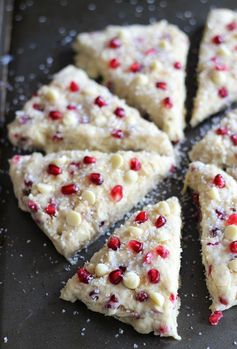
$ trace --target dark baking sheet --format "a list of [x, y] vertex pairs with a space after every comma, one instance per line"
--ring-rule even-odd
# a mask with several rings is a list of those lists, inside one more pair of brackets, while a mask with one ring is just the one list
[[[7, 159], [17, 151], [11, 147], [6, 139], [6, 131], [3, 127], [2, 133], [5, 138], [1, 140], [0, 203], [0, 311], [1, 324], [0, 348], [23, 349], [59, 348], [58, 349], [91, 348], [145, 348], [210, 349], [231, 348], [237, 346], [237, 308], [225, 312], [224, 318], [217, 328], [209, 326], [207, 320], [209, 313], [208, 307], [210, 303], [205, 285], [199, 250], [197, 223], [197, 215], [190, 196], [181, 197], [182, 180], [187, 164], [186, 154], [182, 158], [181, 168], [172, 178], [165, 181], [150, 196], [150, 202], [176, 195], [182, 199], [184, 219], [183, 240], [183, 253], [181, 277], [182, 281], [180, 292], [182, 304], [178, 321], [180, 334], [183, 339], [179, 342], [150, 335], [140, 335], [131, 328], [112, 318], [90, 312], [82, 303], [70, 304], [59, 299], [59, 292], [64, 282], [76, 271], [76, 266], [71, 266], [58, 254], [49, 241], [36, 226], [28, 215], [18, 209], [7, 172], [8, 167]], [[16, 0], [13, 9], [13, 24], [10, 53], [13, 59], [9, 66], [6, 112], [6, 123], [13, 119], [14, 113], [37, 88], [39, 82], [47, 82], [51, 74], [73, 61], [71, 43], [78, 32], [100, 29], [109, 24], [146, 23], [164, 18], [177, 25], [188, 33], [192, 41], [188, 67], [189, 76], [187, 80], [188, 94], [187, 106], [189, 115], [195, 88], [195, 70], [197, 59], [197, 50], [206, 16], [212, 6], [235, 9], [237, 1], [185, 0], [142, 1], [136, 0], [94, 0], [90, 1], [78, 0]], [[186, 153], [192, 142], [200, 137], [219, 117], [218, 116], [195, 130], [187, 129], [187, 140], [181, 147]], [[103, 244], [103, 236], [81, 255], [79, 264], [89, 257]], [[5, 8], [0, 14], [6, 20], [11, 12], [11, 2], [1, 0]]]

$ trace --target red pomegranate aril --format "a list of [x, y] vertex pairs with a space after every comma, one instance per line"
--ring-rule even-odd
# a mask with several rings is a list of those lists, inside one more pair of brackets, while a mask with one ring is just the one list
[[213, 326], [219, 325], [218, 324], [220, 320], [223, 316], [222, 312], [220, 311], [216, 311], [210, 315], [209, 318], [209, 323]]
[[237, 22], [234, 21], [230, 22], [230, 23], [226, 25], [226, 29], [230, 31], [233, 31], [237, 29]]
[[155, 48], [149, 48], [151, 49], [147, 49], [144, 53], [146, 55], [150, 55], [155, 54], [159, 51]]
[[148, 213], [146, 211], [142, 211], [138, 213], [135, 218], [134, 221], [139, 224], [143, 223], [148, 220]]
[[226, 212], [216, 209], [215, 212], [217, 216], [220, 220], [225, 220], [226, 218]]
[[60, 134], [57, 133], [52, 136], [52, 140], [55, 142], [58, 142], [63, 140], [63, 136]]
[[102, 175], [99, 173], [90, 173], [88, 177], [89, 181], [94, 184], [97, 185], [102, 185], [102, 184], [104, 181]]
[[215, 66], [215, 70], [218, 71], [227, 71], [228, 69], [226, 65], [221, 63], [216, 63]]
[[175, 294], [171, 293], [169, 297], [169, 299], [173, 304], [175, 302], [176, 298]]
[[232, 136], [230, 137], [232, 142], [236, 147], [237, 143], [237, 134], [232, 134], [234, 135], [230, 135]]
[[78, 108], [74, 105], [67, 105], [67, 109], [70, 110], [75, 110]]
[[226, 87], [221, 87], [218, 91], [218, 96], [221, 98], [226, 98], [228, 95], [228, 91]]
[[28, 206], [31, 211], [36, 212], [38, 211], [38, 207], [37, 203], [33, 202], [35, 201], [29, 200], [28, 202]]
[[80, 90], [79, 86], [75, 81], [71, 81], [70, 86], [70, 91], [73, 92], [78, 92]]
[[119, 118], [121, 118], [125, 117], [125, 111], [122, 107], [118, 107], [114, 110], [114, 114]]
[[97, 106], [101, 108], [107, 105], [106, 101], [102, 98], [104, 97], [99, 96], [97, 97], [96, 97], [94, 102]]
[[78, 192], [78, 188], [76, 184], [71, 183], [71, 184], [66, 185], [61, 187], [61, 190], [62, 194], [67, 195], [69, 195], [74, 194]]
[[223, 43], [224, 41], [223, 37], [221, 35], [217, 35], [212, 38], [212, 43], [216, 45], [219, 45]]
[[140, 292], [136, 293], [135, 298], [137, 301], [142, 302], [146, 301], [147, 300], [149, 296], [148, 295], [145, 291], [138, 291]]
[[85, 268], [82, 267], [77, 270], [77, 274], [79, 281], [83, 282], [81, 283], [89, 284], [92, 279], [92, 276], [89, 271]]
[[119, 304], [117, 303], [119, 302], [117, 297], [113, 294], [112, 294], [109, 299], [107, 303], [105, 305], [106, 308], [110, 309], [113, 308], [111, 309], [115, 309], [117, 308]]
[[156, 228], [160, 228], [164, 226], [166, 223], [166, 218], [163, 216], [161, 215], [157, 217], [155, 224]]
[[41, 104], [35, 103], [32, 105], [33, 109], [34, 109], [38, 111], [43, 111], [44, 109], [44, 108]]
[[112, 38], [109, 42], [108, 47], [112, 48], [113, 49], [119, 48], [121, 46], [121, 42], [119, 38], [115, 37], [116, 38]]
[[170, 109], [173, 107], [173, 103], [170, 97], [165, 97], [167, 98], [164, 98], [162, 102], [165, 108]]
[[148, 252], [144, 257], [143, 261], [145, 262], [143, 263], [150, 264], [151, 264], [154, 257], [153, 253], [152, 252]]
[[108, 64], [111, 69], [115, 69], [119, 67], [120, 66], [120, 62], [115, 58], [114, 58], [110, 60]]
[[48, 174], [56, 176], [61, 174], [62, 173], [62, 169], [58, 166], [54, 164], [50, 164], [49, 163], [48, 168], [47, 170]]
[[133, 251], [133, 252], [138, 253], [142, 251], [143, 251], [143, 243], [136, 240], [130, 240], [128, 243], [129, 248]]
[[169, 255], [169, 250], [162, 245], [160, 245], [156, 247], [156, 251], [157, 255], [159, 255], [161, 258], [166, 259]]
[[225, 223], [225, 225], [237, 225], [237, 214], [231, 214], [228, 218]]
[[217, 128], [215, 132], [217, 135], [223, 135], [221, 136], [228, 135], [229, 131], [227, 127], [219, 127], [221, 128]]
[[219, 302], [222, 304], [227, 306], [228, 305], [228, 301], [224, 298], [223, 297], [219, 297]]
[[181, 63], [177, 61], [177, 63], [176, 61], [173, 65], [175, 69], [180, 70], [182, 68], [182, 64]]
[[55, 204], [48, 204], [48, 205], [45, 209], [45, 213], [46, 213], [51, 216], [54, 216], [56, 213], [56, 208]]
[[156, 88], [164, 90], [168, 89], [167, 88], [167, 83], [165, 82], [156, 82], [155, 87], [156, 85]]
[[49, 114], [49, 118], [51, 118], [53, 120], [60, 120], [62, 117], [62, 113], [59, 111], [50, 111]]
[[214, 178], [213, 180], [213, 184], [217, 187], [221, 189], [225, 187], [225, 181], [221, 174], [217, 174]]
[[167, 326], [160, 326], [159, 331], [160, 334], [164, 334], [168, 332], [168, 330]]
[[115, 129], [117, 130], [113, 130], [111, 133], [112, 137], [119, 139], [121, 139], [125, 138], [125, 135], [123, 131], [119, 129]]
[[237, 252], [237, 241], [232, 241], [229, 246], [229, 248], [231, 252], [232, 253], [236, 254]]
[[133, 73], [135, 73], [141, 71], [142, 67], [142, 65], [140, 63], [136, 62], [135, 62], [131, 64], [129, 68], [129, 71]]
[[134, 171], [138, 171], [140, 170], [142, 166], [141, 161], [137, 158], [132, 158], [130, 161], [130, 169]]
[[85, 156], [83, 159], [83, 163], [86, 164], [92, 164], [96, 163], [96, 158], [91, 156]]
[[150, 269], [147, 274], [148, 276], [149, 281], [152, 283], [158, 283], [160, 280], [160, 274], [158, 270], [156, 269]]
[[123, 187], [121, 185], [117, 185], [113, 187], [110, 192], [110, 195], [113, 201], [118, 202], [123, 198]]
[[108, 241], [107, 243], [107, 247], [115, 251], [120, 248], [121, 244], [120, 239], [116, 236], [111, 236]]
[[122, 272], [120, 269], [116, 269], [109, 273], [109, 280], [112, 284], [116, 285], [120, 283], [122, 280], [123, 279]]

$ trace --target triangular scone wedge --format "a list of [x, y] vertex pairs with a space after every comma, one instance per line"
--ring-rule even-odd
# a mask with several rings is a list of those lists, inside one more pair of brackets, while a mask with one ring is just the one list
[[225, 170], [237, 179], [237, 109], [228, 113], [222, 120], [220, 124], [213, 129], [209, 131], [205, 137], [201, 141], [194, 145], [189, 155], [192, 161], [200, 161], [206, 163], [213, 164]]
[[39, 153], [26, 156], [15, 155], [10, 161], [10, 174], [14, 187], [15, 194], [19, 201], [19, 205], [22, 210], [30, 212], [33, 219], [51, 240], [59, 252], [69, 259], [78, 251], [92, 242], [109, 226], [119, 220], [163, 178], [168, 175], [173, 162], [173, 158], [158, 155], [145, 152], [120, 152], [113, 154], [83, 151], [65, 151], [57, 153], [52, 153], [45, 156]]
[[151, 205], [136, 213], [110, 237], [102, 249], [95, 253], [91, 260], [78, 270], [76, 275], [71, 278], [61, 292], [61, 298], [73, 302], [80, 300], [86, 304], [90, 310], [113, 316], [119, 320], [132, 325], [137, 332], [144, 333], [154, 332], [158, 336], [170, 336], [180, 340], [177, 330], [177, 318], [180, 301], [177, 295], [179, 284], [180, 256], [181, 214], [180, 206], [177, 198], [174, 197], [153, 206]]
[[77, 51], [76, 64], [84, 69], [93, 77], [102, 76], [105, 84], [111, 87], [113, 91], [121, 97], [126, 99], [130, 104], [136, 107], [141, 111], [149, 114], [151, 119], [162, 129], [167, 133], [172, 141], [176, 142], [183, 138], [183, 129], [185, 125], [185, 109], [184, 105], [185, 97], [185, 71], [187, 54], [189, 46], [189, 41], [187, 36], [175, 26], [163, 21], [150, 25], [110, 26], [103, 31], [79, 34], [73, 48]]
[[172, 154], [173, 150], [172, 146], [166, 134], [159, 130], [154, 124], [143, 119], [137, 110], [128, 106], [124, 101], [111, 94], [107, 88], [98, 84], [94, 81], [88, 78], [85, 72], [73, 66], [68, 66], [55, 75], [53, 80], [49, 85], [41, 87], [36, 95], [31, 98], [25, 105], [23, 110], [17, 112], [17, 117], [9, 126], [9, 137], [12, 143], [26, 149], [39, 149], [49, 152], [64, 150], [88, 149], [108, 152], [120, 150], [143, 150], [155, 152], [164, 155], [168, 155]]
[[237, 12], [225, 9], [213, 9], [208, 16], [205, 32], [201, 44], [199, 56], [199, 62], [197, 71], [198, 75], [198, 87], [197, 94], [194, 101], [194, 107], [191, 121], [191, 125], [195, 126], [199, 123], [213, 114], [221, 110], [232, 102], [237, 101], [237, 87], [236, 83], [237, 75]]
[[221, 311], [225, 310], [237, 304], [237, 207], [237, 182], [229, 175], [214, 165], [207, 165], [200, 162], [192, 162], [186, 176], [186, 186], [188, 186], [198, 194], [201, 213], [201, 220], [200, 224], [201, 232], [202, 259], [205, 269], [207, 286], [212, 300], [212, 304], [210, 308], [212, 310], [212, 314], [209, 319], [211, 324], [215, 325], [222, 316]]

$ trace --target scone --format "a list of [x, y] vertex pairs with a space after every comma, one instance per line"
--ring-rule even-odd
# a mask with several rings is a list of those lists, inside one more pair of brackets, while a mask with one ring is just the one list
[[202, 259], [205, 269], [207, 286], [212, 300], [212, 304], [210, 308], [212, 312], [209, 320], [212, 325], [216, 325], [222, 316], [222, 311], [227, 309], [237, 304], [237, 207], [237, 182], [230, 176], [214, 165], [207, 165], [200, 162], [192, 162], [186, 176], [186, 186], [189, 186], [198, 196], [201, 214], [201, 220], [200, 224], [201, 232]]
[[180, 244], [181, 227], [180, 206], [177, 198], [173, 197], [135, 213], [127, 222], [114, 232], [102, 249], [95, 253], [91, 260], [82, 267], [78, 268], [77, 274], [72, 277], [61, 292], [61, 299], [73, 302], [80, 300], [86, 304], [89, 309], [114, 317], [121, 321], [132, 325], [136, 331], [144, 334], [152, 332], [163, 337], [171, 336], [180, 340], [177, 330], [177, 318], [180, 301], [177, 293], [179, 285], [180, 255], [181, 251]]
[[84, 151], [63, 151], [56, 153], [51, 153], [45, 156], [39, 153], [26, 156], [15, 155], [10, 161], [10, 174], [14, 187], [14, 191], [21, 209], [30, 213], [33, 219], [53, 243], [57, 250], [70, 261], [75, 253], [95, 240], [106, 228], [120, 219], [139, 201], [164, 177], [168, 175], [173, 162], [173, 158], [145, 152], [119, 152], [112, 154]]
[[226, 114], [226, 116], [222, 119], [221, 123], [212, 130], [210, 130], [207, 134], [201, 141], [194, 145], [189, 155], [192, 161], [200, 161], [206, 163], [214, 164], [219, 167], [225, 170], [237, 179], [237, 109]]
[[197, 71], [198, 77], [198, 89], [196, 97], [194, 101], [194, 107], [191, 121], [191, 125], [195, 126], [202, 121], [211, 115], [219, 111], [232, 102], [237, 101], [237, 87], [236, 83], [237, 75], [237, 12], [225, 9], [213, 9], [208, 16], [205, 32], [201, 44], [199, 58], [199, 62]]
[[114, 152], [118, 150], [143, 150], [155, 152], [164, 155], [170, 155], [173, 151], [172, 146], [166, 134], [162, 132], [153, 124], [143, 119], [140, 115], [137, 110], [128, 106], [124, 101], [111, 94], [107, 88], [100, 85], [88, 78], [85, 72], [73, 66], [68, 66], [56, 74], [50, 85], [41, 87], [37, 93], [24, 105], [23, 110], [16, 112], [16, 118], [9, 126], [9, 138], [13, 144], [26, 149], [32, 148], [51, 152], [63, 150], [84, 150], [88, 149], [109, 152]]
[[185, 125], [185, 109], [184, 105], [185, 97], [185, 71], [187, 54], [189, 46], [188, 36], [175, 26], [164, 21], [149, 25], [110, 26], [101, 31], [79, 34], [73, 48], [77, 51], [76, 60], [76, 65], [86, 70], [91, 77], [103, 76], [104, 81], [114, 92], [144, 113], [149, 114], [150, 118], [162, 129], [165, 131], [173, 142], [177, 142], [183, 138], [183, 129]]

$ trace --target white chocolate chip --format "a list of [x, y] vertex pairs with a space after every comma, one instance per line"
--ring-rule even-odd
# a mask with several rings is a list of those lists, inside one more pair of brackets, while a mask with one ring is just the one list
[[170, 48], [170, 43], [166, 40], [162, 39], [159, 44], [159, 47], [162, 48], [166, 49]]
[[150, 68], [152, 71], [158, 71], [162, 70], [162, 63], [157, 61], [153, 61], [152, 63], [151, 61]]
[[163, 201], [159, 203], [158, 210], [159, 214], [160, 214], [165, 216], [170, 215], [170, 211], [171, 213], [169, 205], [166, 201]]
[[218, 49], [218, 55], [222, 56], [223, 57], [227, 57], [231, 55], [231, 51], [224, 45], [223, 46], [221, 45]]
[[97, 116], [95, 120], [95, 124], [98, 126], [102, 126], [106, 124], [108, 121], [108, 119], [103, 115], [99, 115], [101, 116]]
[[140, 278], [139, 277], [136, 273], [131, 271], [132, 272], [127, 272], [124, 274], [123, 281], [124, 286], [130, 289], [135, 289], [139, 286], [140, 282]]
[[95, 268], [95, 272], [96, 276], [101, 277], [107, 274], [109, 269], [108, 270], [108, 266], [106, 264], [102, 263], [98, 263]]
[[82, 220], [81, 217], [80, 213], [77, 212], [72, 210], [70, 210], [66, 212], [66, 220], [68, 224], [75, 227], [80, 225]]
[[63, 124], [66, 126], [76, 126], [77, 122], [77, 121], [76, 117], [75, 112], [71, 111], [68, 111], [64, 113], [63, 118]]
[[228, 225], [230, 226], [226, 226], [224, 231], [224, 235], [225, 239], [232, 241], [233, 241], [237, 240], [237, 226], [233, 225]]
[[53, 159], [52, 163], [60, 167], [61, 166], [62, 166], [67, 162], [67, 158], [66, 156], [62, 156], [60, 157], [59, 157], [55, 159]]
[[82, 195], [82, 199], [86, 201], [90, 204], [94, 204], [96, 200], [96, 197], [93, 191], [89, 190], [84, 190], [86, 191], [83, 191]]
[[143, 230], [140, 228], [131, 226], [127, 228], [127, 230], [131, 236], [136, 237], [138, 238], [139, 236], [140, 238], [143, 233]]
[[113, 156], [112, 154], [111, 160], [112, 166], [114, 169], [122, 167], [124, 163], [124, 161], [121, 155], [119, 154], [114, 154]]
[[133, 83], [136, 85], [146, 85], [148, 83], [148, 79], [146, 75], [142, 74], [139, 74], [134, 78]]
[[40, 91], [40, 94], [49, 102], [53, 103], [57, 101], [59, 98], [59, 93], [57, 89], [53, 87], [45, 86], [44, 85]]
[[149, 296], [152, 301], [155, 305], [157, 310], [162, 310], [163, 304], [164, 306], [164, 300], [165, 302], [164, 296], [160, 293], [152, 291], [150, 291], [149, 294]]
[[138, 175], [136, 171], [135, 171], [130, 170], [126, 172], [125, 175], [125, 181], [131, 183], [136, 182], [138, 178]]
[[208, 194], [207, 192], [209, 198], [215, 200], [220, 200], [220, 196], [217, 188], [215, 187], [211, 188], [208, 192]]
[[226, 80], [226, 73], [224, 72], [213, 70], [211, 73], [211, 78], [214, 83], [218, 85], [219, 85], [223, 84]]
[[229, 268], [232, 272], [236, 272], [237, 274], [237, 259], [233, 259], [233, 260], [229, 262], [228, 266]]
[[215, 283], [218, 288], [224, 287], [228, 288], [230, 285], [231, 281], [231, 277], [230, 272], [228, 268], [225, 264], [219, 264], [218, 266], [214, 267], [213, 266], [212, 274], [211, 274], [213, 279]]
[[36, 184], [36, 188], [39, 192], [43, 194], [48, 193], [50, 193], [53, 189], [53, 187], [51, 185], [42, 183], [38, 183], [40, 184]]

